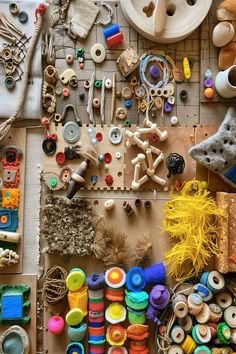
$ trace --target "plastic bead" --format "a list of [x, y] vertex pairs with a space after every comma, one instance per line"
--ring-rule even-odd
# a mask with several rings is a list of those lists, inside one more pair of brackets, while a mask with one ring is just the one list
[[157, 66], [158, 65], [152, 65], [149, 72], [152, 78], [157, 78], [159, 76], [160, 72]]
[[130, 99], [125, 99], [124, 103], [125, 101], [125, 107], [127, 108], [131, 108], [132, 102]]
[[213, 89], [209, 87], [210, 88], [206, 88], [204, 92], [206, 98], [210, 99], [213, 98], [214, 94], [214, 90]]
[[83, 62], [79, 64], [80, 69], [83, 70], [84, 68], [84, 63]]
[[171, 124], [172, 126], [176, 126], [178, 123], [178, 118], [176, 116], [172, 116], [174, 117], [171, 117]]
[[105, 81], [105, 85], [106, 89], [111, 89], [112, 87], [112, 80], [110, 79], [106, 79]]
[[165, 102], [164, 107], [164, 112], [166, 113], [170, 113], [172, 110], [172, 106], [167, 102]]
[[92, 185], [96, 185], [96, 184], [98, 181], [98, 177], [96, 175], [92, 175], [90, 178], [90, 180], [92, 184]]
[[62, 333], [64, 329], [65, 325], [64, 319], [60, 316], [56, 315], [54, 316], [53, 316], [48, 320], [48, 324], [47, 324], [49, 332], [55, 335], [58, 335]]
[[110, 37], [111, 37], [120, 32], [120, 29], [118, 24], [112, 24], [112, 25], [104, 29], [103, 28], [103, 33], [104, 37], [106, 40]]
[[55, 188], [57, 184], [57, 179], [56, 178], [52, 178], [52, 180], [51, 178], [49, 183], [51, 188]]
[[103, 154], [99, 154], [98, 157], [98, 161], [101, 163], [105, 162], [104, 161], [104, 155]]
[[121, 157], [121, 153], [120, 152], [116, 152], [115, 156], [116, 156], [117, 159], [120, 159]]
[[185, 78], [188, 80], [191, 78], [191, 73], [189, 61], [187, 57], [184, 57], [183, 62], [183, 66]]
[[102, 86], [102, 81], [100, 80], [95, 80], [94, 85], [97, 89], [100, 89]]
[[121, 43], [122, 43], [124, 38], [122, 33], [120, 32], [118, 33], [113, 36], [108, 38], [107, 41], [107, 45], [110, 49], [111, 48]]
[[79, 63], [83, 63], [84, 62], [84, 58], [83, 57], [79, 57], [78, 60]]
[[204, 82], [204, 86], [207, 88], [211, 88], [213, 85], [213, 80], [211, 79], [206, 79]]
[[63, 88], [63, 97], [65, 97], [65, 98], [70, 96], [70, 90], [67, 88]]
[[103, 136], [102, 133], [98, 132], [96, 135], [96, 138], [98, 142], [101, 142], [103, 140]]
[[108, 186], [111, 186], [113, 183], [113, 177], [111, 175], [107, 175], [109, 176], [106, 176], [105, 181]]
[[63, 165], [65, 163], [66, 159], [66, 157], [64, 153], [62, 152], [58, 152], [56, 155], [56, 161], [59, 165]]
[[84, 55], [84, 49], [82, 48], [78, 48], [76, 52], [76, 56], [77, 58], [82, 57], [83, 59]]
[[104, 154], [104, 162], [107, 164], [111, 163], [112, 159], [112, 155], [111, 154], [107, 152], [107, 153]]
[[207, 69], [204, 75], [204, 78], [207, 79], [212, 79], [213, 77], [213, 75], [210, 69]]
[[100, 100], [98, 98], [94, 98], [93, 101], [93, 106], [95, 109], [99, 109], [101, 105]]
[[83, 91], [82, 93], [79, 93], [79, 96], [80, 100], [84, 100], [85, 95], [84, 95]]

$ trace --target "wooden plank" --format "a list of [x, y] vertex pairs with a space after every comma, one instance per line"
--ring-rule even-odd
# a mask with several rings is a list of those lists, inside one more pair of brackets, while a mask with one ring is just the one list
[[[152, 254], [152, 258], [148, 261], [144, 263], [144, 267], [159, 262], [163, 261], [163, 256], [165, 251], [168, 247], [168, 238], [165, 232], [161, 229], [163, 217], [163, 206], [168, 196], [164, 195], [163, 199], [151, 200], [152, 205], [150, 209], [146, 209], [143, 205], [139, 208], [134, 207], [135, 194], [132, 198], [123, 197], [125, 198], [115, 199], [115, 208], [111, 211], [104, 212], [103, 204], [107, 197], [98, 193], [98, 199], [92, 200], [98, 207], [100, 211], [105, 217], [107, 223], [116, 227], [121, 231], [125, 232], [128, 236], [128, 241], [131, 251], [136, 241], [144, 232], [149, 232], [153, 247]], [[58, 354], [63, 354], [69, 342], [66, 331], [58, 336], [54, 336], [47, 331], [47, 322], [52, 314], [60, 313], [64, 317], [69, 309], [64, 304], [52, 307], [45, 303], [44, 320], [44, 350], [48, 350], [49, 354], [55, 353]], [[68, 257], [64, 258], [56, 255], [45, 255], [45, 269], [55, 265], [60, 265], [67, 269], [68, 271], [74, 267], [81, 267], [88, 276], [93, 271], [104, 271], [103, 265], [93, 258], [89, 257]], [[135, 210], [134, 215], [127, 217], [122, 207], [123, 200], [127, 200]], [[151, 333], [148, 342], [150, 353], [154, 353], [154, 326], [151, 325]], [[138, 196], [143, 202], [146, 198], [146, 194], [139, 193]], [[87, 353], [87, 338], [83, 342], [84, 346]], [[124, 326], [129, 326], [126, 322]]]
[[[37, 343], [37, 330], [36, 326], [37, 322], [37, 279], [36, 275], [0, 275], [0, 284], [6, 284], [15, 285], [24, 283], [30, 286], [30, 293], [29, 300], [31, 304], [29, 312], [29, 316], [31, 316], [31, 320], [29, 324], [25, 325], [22, 325], [27, 332], [29, 336], [30, 342], [30, 350], [29, 354], [34, 354], [36, 353]], [[1, 325], [0, 328], [0, 336], [8, 328], [11, 326], [7, 325]]]
[[19, 222], [17, 232], [21, 233], [21, 240], [17, 246], [16, 252], [19, 256], [19, 262], [15, 265], [7, 267], [0, 271], [0, 273], [22, 273], [23, 265], [23, 231], [24, 209], [24, 200], [25, 178], [25, 160], [26, 138], [26, 128], [12, 128], [9, 133], [3, 141], [2, 145], [14, 145], [22, 150], [23, 154], [20, 160], [20, 181], [18, 187], [20, 190], [20, 202], [18, 210], [18, 214]]

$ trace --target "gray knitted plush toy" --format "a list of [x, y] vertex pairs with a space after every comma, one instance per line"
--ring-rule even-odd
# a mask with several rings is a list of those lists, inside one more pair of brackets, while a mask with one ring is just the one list
[[235, 188], [236, 188], [236, 112], [234, 108], [230, 107], [227, 112], [226, 116], [221, 124], [217, 133], [205, 140], [191, 148], [189, 151], [190, 156], [194, 158], [197, 162], [203, 165], [213, 172], [217, 174], [228, 184]]

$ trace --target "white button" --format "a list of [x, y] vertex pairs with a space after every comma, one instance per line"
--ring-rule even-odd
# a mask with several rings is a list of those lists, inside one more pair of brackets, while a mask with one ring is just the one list
[[106, 79], [105, 81], [105, 85], [106, 89], [111, 89], [112, 87], [112, 80], [110, 79]]
[[176, 126], [178, 123], [178, 118], [175, 116], [174, 115], [171, 119], [171, 125]]
[[120, 152], [116, 152], [115, 156], [116, 156], [117, 159], [120, 159], [121, 157], [121, 153]]
[[92, 60], [96, 63], [101, 63], [105, 60], [106, 54], [105, 47], [101, 44], [97, 43], [93, 45], [90, 52]]

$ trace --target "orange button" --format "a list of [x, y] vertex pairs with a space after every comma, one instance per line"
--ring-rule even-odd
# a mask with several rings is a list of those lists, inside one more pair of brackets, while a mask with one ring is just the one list
[[5, 215], [1, 216], [1, 219], [0, 220], [2, 224], [6, 224], [8, 220], [8, 217]]

